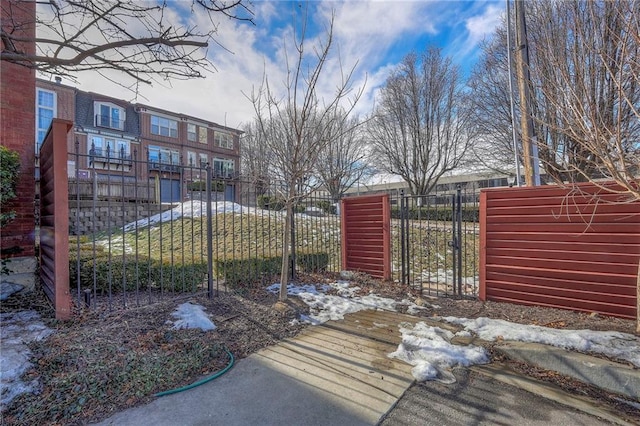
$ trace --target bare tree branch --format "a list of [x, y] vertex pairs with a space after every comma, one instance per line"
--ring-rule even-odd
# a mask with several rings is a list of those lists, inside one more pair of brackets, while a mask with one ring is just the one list
[[[37, 5], [36, 15], [27, 22], [16, 19], [30, 2], [26, 0], [7, 0], [2, 2], [2, 48], [0, 60], [11, 62], [43, 72], [67, 75], [80, 71], [98, 69], [112, 69], [122, 72], [137, 81], [149, 83], [157, 78], [166, 79], [178, 79], [199, 78], [214, 68], [206, 54], [211, 42], [217, 43], [216, 38], [218, 27], [214, 22], [214, 17], [252, 22], [253, 13], [243, 0], [230, 1], [208, 0], [192, 0], [190, 12], [182, 8], [168, 9], [177, 5], [166, 2], [141, 2], [134, 0], [69, 0], [41, 2]], [[16, 30], [26, 25], [37, 26], [38, 37], [28, 40], [17, 36]], [[199, 28], [186, 22], [193, 16], [205, 13], [212, 24], [207, 28]], [[33, 54], [24, 51], [18, 47], [31, 42], [36, 42], [37, 52]]]

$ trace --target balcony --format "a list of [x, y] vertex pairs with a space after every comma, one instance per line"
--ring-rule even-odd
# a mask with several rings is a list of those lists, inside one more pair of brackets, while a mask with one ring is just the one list
[[176, 164], [172, 164], [163, 162], [154, 161], [150, 160], [148, 163], [148, 170], [151, 171], [169, 172], [174, 173], [180, 173], [181, 166]]
[[118, 152], [107, 149], [95, 148], [89, 149], [89, 160], [90, 164], [103, 163], [131, 166], [132, 162], [131, 154], [123, 150]]
[[213, 176], [211, 176], [215, 179], [227, 179], [231, 180], [240, 178], [239, 177], [239, 172], [228, 171], [220, 170], [213, 170], [212, 172]]
[[120, 130], [124, 130], [125, 120], [120, 120], [111, 116], [107, 115], [95, 115], [95, 125], [98, 127]]

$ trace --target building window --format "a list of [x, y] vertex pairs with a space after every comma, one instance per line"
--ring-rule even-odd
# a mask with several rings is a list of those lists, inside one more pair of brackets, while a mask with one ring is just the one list
[[95, 123], [96, 126], [109, 128], [113, 129], [124, 130], [125, 117], [125, 113], [124, 109], [118, 106], [108, 103], [97, 102], [94, 103]]
[[196, 165], [196, 153], [194, 152], [189, 151], [187, 152], [188, 162], [188, 166], [193, 167], [197, 166]]
[[151, 116], [151, 133], [157, 135], [175, 138], [177, 138], [177, 121], [161, 117], [155, 116]]
[[88, 139], [88, 149], [91, 157], [106, 158], [127, 159], [131, 159], [130, 146], [129, 141], [103, 137], [104, 136], [90, 135]]
[[207, 166], [208, 160], [208, 155], [206, 154], [201, 154], [203, 153], [199, 154], [200, 162], [200, 168], [201, 166], [203, 168]]
[[153, 146], [149, 146], [148, 152], [148, 156], [149, 162], [167, 164], [176, 165], [180, 165], [180, 155], [178, 151], [162, 147]]
[[51, 124], [52, 120], [57, 114], [57, 102], [56, 93], [54, 92], [38, 88], [36, 96], [36, 151], [38, 151]]
[[230, 160], [220, 159], [213, 159], [213, 172], [215, 177], [229, 178], [233, 177], [235, 166], [234, 161]]
[[203, 144], [207, 144], [207, 128], [205, 127], [199, 127], [199, 131], [198, 135], [199, 139], [199, 143]]
[[197, 137], [196, 130], [196, 125], [191, 123], [188, 123], [187, 126], [187, 138], [190, 142], [191, 141], [195, 142]]
[[215, 142], [217, 146], [222, 148], [229, 149], [233, 149], [233, 139], [232, 135], [225, 133], [216, 132], [215, 135]]

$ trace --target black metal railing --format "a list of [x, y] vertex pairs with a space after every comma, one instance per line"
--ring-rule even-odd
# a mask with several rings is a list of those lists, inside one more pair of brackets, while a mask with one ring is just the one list
[[[69, 156], [78, 165], [75, 177], [69, 180], [71, 253], [70, 269], [71, 285], [78, 307], [113, 310], [149, 304], [177, 297], [189, 297], [194, 294], [207, 294], [213, 297], [221, 289], [244, 291], [249, 286], [276, 282], [280, 269], [286, 213], [278, 192], [237, 178], [235, 174], [216, 175], [210, 165], [204, 168], [151, 162], [134, 150], [131, 157], [132, 167], [106, 170], [89, 160], [99, 153], [81, 154], [76, 144], [76, 151]], [[323, 196], [310, 195], [296, 202], [292, 229], [291, 264], [293, 275], [302, 271], [329, 270], [340, 271], [340, 222], [335, 204]], [[169, 166], [174, 173], [160, 174], [157, 166]]]
[[479, 282], [479, 194], [472, 190], [466, 191], [459, 189], [442, 194], [433, 194], [418, 196], [400, 193], [392, 205], [392, 250], [394, 277], [403, 283], [428, 295], [443, 296], [477, 297]]

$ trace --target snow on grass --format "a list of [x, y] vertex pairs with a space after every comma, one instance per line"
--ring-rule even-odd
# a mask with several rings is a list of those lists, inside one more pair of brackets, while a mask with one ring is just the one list
[[412, 374], [417, 381], [436, 380], [446, 383], [455, 383], [455, 377], [447, 369], [457, 366], [466, 366], [489, 363], [489, 358], [485, 351], [482, 347], [471, 345], [466, 346], [451, 344], [450, 340], [455, 336], [452, 332], [436, 327], [429, 326], [422, 321], [413, 326], [409, 324], [399, 327], [402, 335], [402, 341], [396, 350], [387, 356], [398, 359], [412, 365]]
[[[207, 216], [207, 201], [194, 200], [177, 204], [173, 209], [130, 223], [124, 226], [123, 231], [128, 232], [133, 231], [137, 229], [173, 221], [182, 218], [198, 218]], [[211, 202], [212, 214], [238, 213], [239, 214], [251, 214], [259, 216], [267, 216], [284, 217], [285, 213], [281, 211], [266, 210], [253, 207], [249, 207], [228, 201], [216, 201]], [[321, 220], [327, 218], [299, 213], [295, 216], [308, 219]]]
[[583, 330], [556, 329], [532, 325], [517, 324], [502, 320], [490, 319], [485, 317], [474, 319], [451, 317], [443, 317], [445, 321], [463, 326], [466, 332], [473, 332], [480, 338], [484, 340], [493, 341], [500, 339], [514, 341], [545, 344], [571, 350], [598, 353], [611, 357], [627, 361], [640, 368], [640, 338], [630, 334], [620, 332]]
[[[355, 296], [359, 287], [349, 287], [348, 281], [339, 281], [317, 287], [314, 285], [302, 285], [288, 284], [287, 289], [287, 294], [299, 297], [310, 307], [310, 315], [301, 316], [301, 321], [314, 325], [321, 324], [330, 320], [338, 320], [343, 319], [345, 314], [352, 313], [368, 309], [396, 311], [398, 306], [404, 305], [417, 306], [407, 301], [398, 302], [393, 299], [381, 297], [374, 294], [363, 296]], [[267, 291], [277, 294], [281, 285], [277, 283], [267, 287]], [[324, 293], [331, 289], [336, 290], [336, 295]]]
[[191, 329], [198, 328], [204, 331], [216, 330], [216, 326], [205, 312], [205, 308], [202, 306], [188, 302], [180, 305], [178, 307], [172, 314], [173, 317], [177, 318], [172, 328], [175, 329]]
[[27, 383], [22, 380], [22, 376], [32, 365], [29, 361], [31, 353], [27, 345], [31, 342], [42, 340], [54, 332], [43, 324], [38, 313], [34, 311], [20, 311], [22, 312], [6, 313], [0, 314], [0, 338], [1, 342], [0, 371], [0, 413], [17, 395], [28, 392], [35, 392], [38, 388], [37, 378]]
[[[207, 213], [207, 202], [198, 200], [196, 201], [190, 201], [178, 204], [175, 208], [128, 224], [124, 226], [124, 232], [134, 231], [137, 228], [141, 228], [175, 220], [183, 217], [192, 218], [205, 217]], [[221, 202], [217, 201], [211, 203], [213, 214], [231, 213], [241, 213], [250, 211], [256, 213], [258, 209], [245, 207], [233, 202]]]

